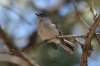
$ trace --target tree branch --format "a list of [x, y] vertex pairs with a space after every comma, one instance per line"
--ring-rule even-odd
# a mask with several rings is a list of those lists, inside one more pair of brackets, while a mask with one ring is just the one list
[[[10, 62], [18, 65], [19, 66], [29, 66], [29, 63], [28, 63], [24, 60], [21, 58], [17, 56], [6, 54], [8, 53], [2, 53], [4, 54], [0, 54], [0, 61], [6, 62]], [[35, 63], [34, 62], [35, 66], [39, 66]]]
[[91, 44], [91, 40], [92, 40], [95, 33], [95, 31], [100, 22], [100, 14], [97, 19], [96, 19], [89, 32], [85, 41], [85, 44], [83, 46], [83, 51], [81, 61], [80, 66], [88, 66], [87, 61], [88, 63], [88, 57], [92, 56], [91, 55], [92, 49], [93, 49]]
[[[88, 31], [90, 28], [90, 27], [86, 22], [82, 16], [80, 15], [76, 6], [75, 2], [73, 2], [73, 5], [75, 9], [76, 13], [78, 17], [81, 22], [82, 24], [83, 22], [83, 24], [87, 29]], [[91, 12], [92, 12], [93, 16], [93, 20], [95, 20], [97, 16], [98, 15], [94, 12], [93, 3], [94, 2], [89, 3], [91, 2], [86, 0], [87, 3], [89, 4]], [[95, 37], [99, 45], [100, 45], [100, 41], [96, 35], [96, 32], [94, 36]]]
[[17, 56], [18, 57], [22, 59], [28, 63], [29, 65], [28, 66], [40, 66], [38, 64], [36, 65], [36, 63], [32, 60], [27, 57], [25, 56], [27, 56], [24, 52], [20, 52], [14, 45], [14, 43], [10, 37], [9, 39], [9, 37], [0, 27], [0, 39], [1, 37], [4, 41], [6, 46], [8, 47], [9, 51], [8, 53], [11, 55]]
[[[64, 35], [62, 36], [58, 36], [58, 38], [83, 38], [83, 39], [87, 38], [87, 35]], [[96, 36], [100, 37], [100, 33], [96, 33]]]

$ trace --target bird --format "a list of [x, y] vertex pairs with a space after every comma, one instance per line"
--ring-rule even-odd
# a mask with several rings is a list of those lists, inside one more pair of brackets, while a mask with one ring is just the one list
[[34, 13], [37, 15], [38, 19], [38, 27], [37, 32], [41, 39], [46, 43], [50, 45], [56, 49], [57, 49], [57, 46], [60, 45], [63, 49], [71, 54], [75, 53], [74, 52], [74, 49], [76, 45], [69, 41], [63, 38], [58, 38], [58, 36], [63, 36], [62, 32], [61, 32], [55, 24], [54, 25], [48, 15], [44, 13], [39, 13], [41, 14], [37, 13]]

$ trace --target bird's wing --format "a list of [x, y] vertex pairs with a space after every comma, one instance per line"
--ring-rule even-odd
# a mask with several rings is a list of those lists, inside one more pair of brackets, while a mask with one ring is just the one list
[[63, 34], [57, 25], [55, 25], [59, 32], [59, 36], [62, 36]]
[[55, 49], [57, 49], [57, 45], [54, 43], [48, 43], [48, 45]]
[[[67, 51], [72, 54], [73, 54], [74, 49], [76, 45], [72, 43], [71, 42], [66, 40], [63, 38], [58, 38], [62, 41], [61, 42], [59, 45]], [[55, 25], [55, 26], [59, 32], [59, 36], [63, 36], [63, 33], [59, 30], [58, 26]]]
[[53, 23], [53, 27], [57, 29], [59, 33], [59, 36], [62, 36], [63, 35], [58, 26], [54, 24]]

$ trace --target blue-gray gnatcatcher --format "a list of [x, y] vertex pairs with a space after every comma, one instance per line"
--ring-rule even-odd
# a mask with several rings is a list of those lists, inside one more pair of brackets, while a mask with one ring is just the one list
[[36, 14], [38, 17], [38, 35], [45, 41], [47, 42], [45, 43], [52, 44], [55, 46], [59, 45], [67, 51], [72, 54], [73, 54], [73, 49], [74, 49], [76, 45], [67, 40], [66, 40], [63, 38], [59, 38], [56, 36], [62, 36], [62, 34], [58, 29], [55, 24], [53, 24], [46, 14]]

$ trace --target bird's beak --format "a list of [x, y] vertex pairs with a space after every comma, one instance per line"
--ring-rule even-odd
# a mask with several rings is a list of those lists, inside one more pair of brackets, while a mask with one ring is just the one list
[[40, 15], [36, 13], [35, 13], [38, 17]]

